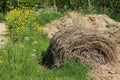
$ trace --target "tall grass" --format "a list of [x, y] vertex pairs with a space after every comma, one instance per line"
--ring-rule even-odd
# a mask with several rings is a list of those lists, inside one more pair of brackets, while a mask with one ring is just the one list
[[105, 9], [104, 11], [96, 9], [88, 10], [90, 9], [83, 9], [79, 10], [80, 13], [87, 14], [104, 14], [108, 15], [108, 16], [116, 21], [120, 22], [120, 13], [116, 13], [112, 10], [108, 9]]
[[38, 16], [40, 17], [37, 17], [38, 21], [40, 25], [45, 25], [47, 23], [51, 22], [53, 20], [58, 19], [64, 16], [66, 13], [57, 13], [51, 12], [49, 13], [43, 13]]
[[86, 77], [89, 70], [89, 67], [85, 65], [79, 63], [73, 60], [67, 61], [64, 64], [60, 69], [53, 69], [49, 70], [45, 69], [42, 65], [38, 64], [38, 63], [41, 58], [41, 56], [42, 52], [46, 50], [48, 46], [49, 42], [49, 38], [46, 36], [42, 34], [34, 32], [31, 37], [25, 38], [21, 41], [15, 42], [15, 43], [11, 41], [7, 43], [7, 45], [2, 49], [1, 50], [0, 54], [1, 58], [0, 59], [4, 61], [0, 64], [0, 79], [3, 80], [86, 80]]
[[114, 15], [111, 14], [110, 17], [115, 20], [119, 22], [120, 22], [120, 13], [114, 13]]
[[46, 37], [48, 36], [43, 36], [43, 34], [33, 32], [35, 33], [33, 34], [29, 37], [29, 36], [24, 38], [22, 41], [13, 42], [13, 41], [8, 42], [6, 46], [2, 49], [1, 50], [1, 60], [3, 60], [3, 61], [0, 65], [1, 70], [0, 71], [0, 79], [5, 80], [28, 80], [32, 79], [27, 77], [31, 76], [35, 76], [37, 72], [38, 72], [40, 68], [39, 67], [40, 65], [38, 63], [38, 59], [40, 58], [41, 54], [42, 51], [46, 50], [47, 46], [48, 48], [49, 38]]

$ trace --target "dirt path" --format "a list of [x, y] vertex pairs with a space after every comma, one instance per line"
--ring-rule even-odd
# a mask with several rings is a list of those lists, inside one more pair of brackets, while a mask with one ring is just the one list
[[5, 22], [1, 22], [0, 25], [0, 48], [5, 44], [6, 40], [5, 36], [6, 28]]

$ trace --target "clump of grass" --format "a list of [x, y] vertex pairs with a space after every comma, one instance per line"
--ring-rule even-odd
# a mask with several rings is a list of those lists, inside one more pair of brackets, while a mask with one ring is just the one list
[[84, 65], [73, 59], [72, 59], [65, 61], [65, 62], [61, 68], [56, 70], [56, 69], [49, 70], [45, 70], [41, 69], [41, 73], [40, 74], [41, 80], [86, 80], [87, 74], [89, 70], [89, 67], [86, 65]]
[[38, 21], [40, 25], [45, 25], [47, 23], [51, 22], [53, 20], [58, 19], [64, 16], [66, 13], [57, 13], [51, 12], [49, 13], [43, 13], [38, 16], [40, 17], [37, 17]]

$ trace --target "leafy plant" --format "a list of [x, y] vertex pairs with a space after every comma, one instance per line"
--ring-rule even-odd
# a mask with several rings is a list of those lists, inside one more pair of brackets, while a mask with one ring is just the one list
[[1, 13], [0, 14], [0, 21], [1, 21], [5, 20], [5, 16]]
[[38, 23], [36, 19], [38, 16], [34, 11], [26, 9], [27, 8], [22, 8], [24, 9], [15, 9], [9, 12], [6, 17], [6, 21], [8, 26], [8, 28], [11, 34], [11, 37], [15, 40], [19, 38], [20, 39], [21, 37], [21, 39], [26, 36], [30, 34], [26, 34], [29, 33], [31, 33], [33, 29], [40, 29], [40, 25]]

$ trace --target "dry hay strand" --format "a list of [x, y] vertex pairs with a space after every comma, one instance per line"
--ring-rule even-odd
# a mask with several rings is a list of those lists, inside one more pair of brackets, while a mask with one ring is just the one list
[[97, 64], [105, 64], [109, 63], [111, 64], [115, 63], [117, 58], [116, 51], [116, 46], [111, 40], [107, 39], [103, 36], [97, 35], [98, 33], [98, 31], [94, 31], [86, 28], [74, 27], [68, 27], [70, 28], [65, 28], [56, 33], [56, 35], [51, 39], [50, 44], [47, 51], [43, 55], [42, 60], [44, 65], [48, 68], [56, 67], [60, 67], [64, 62], [64, 60], [73, 58], [74, 57], [81, 61], [82, 62], [89, 64], [91, 66], [93, 66]]
[[101, 14], [97, 15], [99, 14], [86, 15], [80, 14], [82, 13], [74, 12], [70, 12], [65, 16], [60, 19], [56, 20], [55, 20], [47, 24], [43, 27], [43, 31], [44, 30], [47, 35], [48, 33], [48, 35], [51, 39], [55, 34], [57, 32], [61, 29], [65, 27], [77, 26], [81, 27], [82, 26], [93, 29], [93, 30], [96, 29], [104, 31], [109, 30], [111, 29], [109, 28], [114, 28], [110, 30], [115, 31], [113, 30], [117, 29], [117, 27], [120, 27], [120, 22], [117, 22], [107, 16], [108, 15]]

